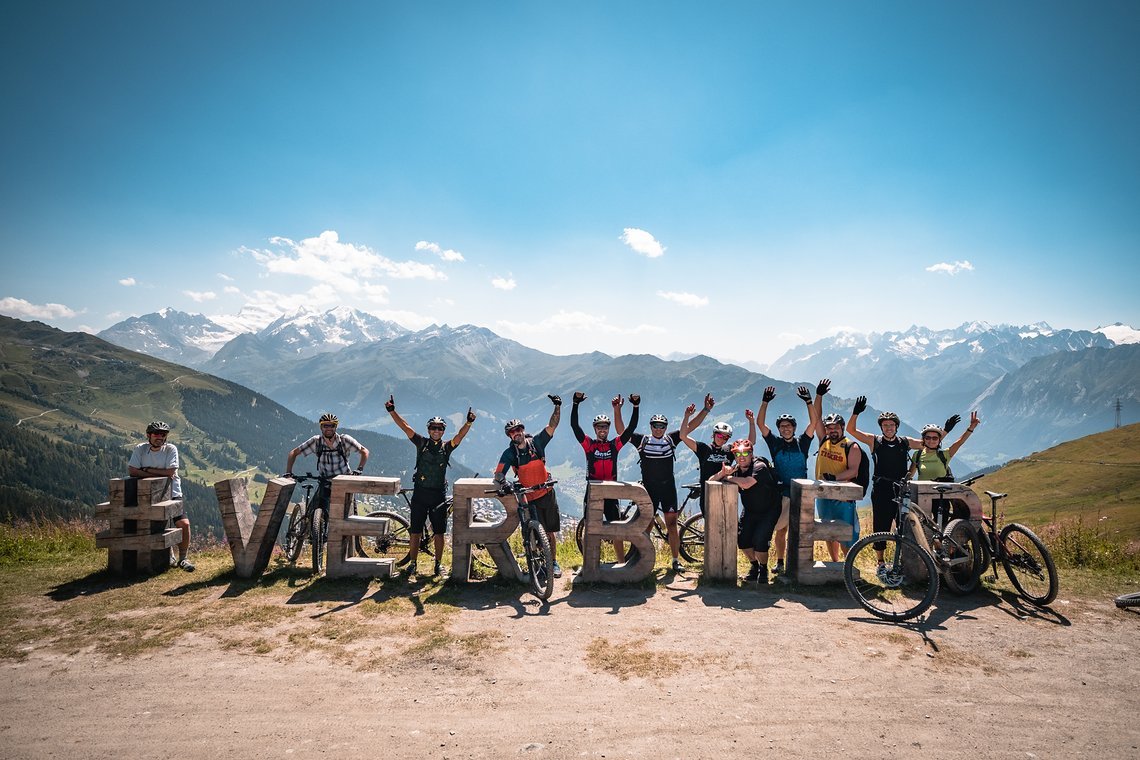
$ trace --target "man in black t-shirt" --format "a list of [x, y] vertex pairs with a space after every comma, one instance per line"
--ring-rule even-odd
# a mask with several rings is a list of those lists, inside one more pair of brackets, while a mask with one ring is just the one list
[[804, 433], [796, 437], [797, 420], [790, 414], [780, 414], [775, 425], [779, 435], [775, 435], [765, 423], [769, 403], [777, 396], [775, 386], [769, 386], [763, 391], [762, 402], [757, 413], [757, 422], [761, 435], [768, 447], [781, 490], [781, 512], [776, 525], [774, 544], [776, 559], [774, 572], [778, 575], [783, 574], [790, 510], [790, 486], [793, 479], [807, 479], [807, 459], [816, 428], [813, 416], [810, 412], [812, 399], [809, 390], [804, 386], [799, 386], [796, 395], [807, 404], [809, 411], [809, 423]]
[[732, 483], [739, 488], [740, 500], [743, 508], [738, 531], [738, 546], [749, 560], [751, 567], [744, 581], [756, 581], [763, 584], [768, 584], [767, 560], [768, 548], [780, 511], [780, 494], [777, 480], [770, 463], [762, 457], [754, 457], [753, 443], [746, 439], [740, 439], [732, 444], [731, 451], [735, 460], [732, 464], [724, 465], [720, 472], [711, 477], [709, 481]]
[[447, 517], [447, 510], [439, 507], [446, 501], [446, 471], [453, 450], [458, 447], [476, 418], [470, 406], [464, 423], [451, 441], [442, 441], [447, 422], [441, 417], [432, 417], [427, 424], [428, 434], [427, 438], [415, 432], [396, 410], [394, 399], [391, 395], [385, 407], [398, 427], [405, 433], [416, 448], [417, 453], [413, 481], [413, 490], [409, 533], [410, 547], [407, 563], [409, 577], [415, 574], [420, 542], [426, 522], [430, 516], [433, 534], [433, 545], [435, 556], [433, 575], [442, 573], [441, 559], [444, 552]]

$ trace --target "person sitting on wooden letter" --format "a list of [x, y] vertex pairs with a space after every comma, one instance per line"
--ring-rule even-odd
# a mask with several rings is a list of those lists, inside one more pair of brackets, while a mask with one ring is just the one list
[[[145, 478], [166, 477], [171, 479], [171, 499], [180, 501], [182, 497], [181, 483], [178, 475], [179, 461], [178, 451], [174, 444], [167, 442], [170, 427], [165, 422], [156, 420], [150, 423], [146, 429], [147, 441], [134, 447], [129, 459], [129, 476], [135, 478]], [[190, 522], [184, 513], [173, 518], [174, 525], [183, 531], [177, 559], [171, 549], [171, 566], [179, 567], [188, 572], [193, 572], [196, 568], [187, 557], [190, 540]]]

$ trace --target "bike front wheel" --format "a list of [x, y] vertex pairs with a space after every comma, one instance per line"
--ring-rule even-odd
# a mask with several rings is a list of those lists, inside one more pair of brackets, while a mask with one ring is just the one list
[[999, 536], [999, 549], [1003, 566], [1011, 582], [1022, 597], [1036, 606], [1046, 606], [1056, 598], [1058, 591], [1058, 580], [1054, 561], [1048, 549], [1035, 533], [1023, 525], [1012, 523], [1003, 528]]
[[[851, 596], [864, 610], [884, 620], [901, 621], [918, 616], [930, 607], [938, 593], [938, 574], [933, 558], [912, 539], [893, 533], [883, 532], [868, 535], [858, 541], [849, 549], [844, 566], [844, 582]], [[883, 544], [884, 563], [880, 568], [874, 543]]]
[[945, 533], [947, 540], [943, 542], [942, 553], [946, 565], [942, 574], [942, 578], [947, 588], [954, 593], [959, 594], [969, 593], [976, 589], [982, 572], [982, 559], [981, 537], [968, 520], [954, 519], [947, 525]]
[[1115, 598], [1114, 602], [1117, 607], [1122, 609], [1129, 608], [1140, 607], [1140, 593], [1131, 593], [1121, 595]]
[[327, 511], [322, 508], [313, 509], [310, 531], [310, 543], [313, 575], [318, 575], [322, 572], [324, 564], [324, 554], [328, 531], [327, 520]]
[[405, 563], [410, 552], [410, 524], [403, 516], [391, 511], [382, 510], [368, 513], [367, 517], [374, 518], [381, 517], [389, 519], [388, 532], [382, 535], [363, 537], [361, 542], [363, 555], [374, 558], [389, 558], [395, 560], [396, 564], [401, 565]]
[[680, 553], [685, 560], [691, 563], [703, 563], [705, 540], [705, 526], [703, 514], [695, 514], [684, 521], [679, 530], [680, 534]]
[[550, 542], [545, 530], [539, 521], [533, 520], [527, 524], [529, 539], [526, 543], [529, 582], [533, 593], [541, 599], [546, 600], [551, 596], [554, 585], [554, 560]]
[[288, 564], [294, 564], [299, 557], [309, 533], [309, 521], [304, 504], [294, 502], [291, 506], [291, 514], [289, 522], [281, 541], [282, 548]]

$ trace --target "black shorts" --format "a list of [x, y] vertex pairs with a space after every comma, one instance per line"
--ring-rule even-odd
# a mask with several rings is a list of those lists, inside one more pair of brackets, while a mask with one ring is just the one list
[[[895, 500], [895, 491], [893, 482], [884, 480], [876, 480], [871, 492], [873, 527], [873, 532], [889, 532], [897, 516], [898, 506]], [[880, 551], [886, 548], [885, 542], [875, 542], [873, 548]]]
[[[616, 499], [605, 499], [603, 502], [603, 514], [605, 522], [612, 522], [621, 519], [621, 514], [619, 506], [619, 501]], [[589, 499], [590, 484], [588, 481], [586, 489], [586, 493], [584, 497], [583, 506], [588, 505]]]
[[746, 510], [741, 517], [738, 532], [738, 549], [751, 549], [758, 552], [767, 552], [773, 534], [781, 512], [780, 502], [776, 502], [775, 507], [770, 506], [756, 509]]
[[558, 506], [554, 490], [552, 488], [548, 493], [539, 498], [530, 500], [529, 503], [535, 507], [538, 514], [538, 519], [546, 530], [551, 533], [560, 531], [560, 518]]
[[445, 490], [420, 487], [414, 490], [411, 501], [411, 518], [409, 531], [413, 534], [423, 534], [426, 521], [430, 518], [433, 533], [442, 535], [446, 533], [447, 523], [447, 510], [444, 504], [446, 497]]
[[659, 509], [665, 513], [674, 513], [679, 511], [677, 493], [675, 481], [666, 482], [647, 482], [643, 483], [655, 511]]

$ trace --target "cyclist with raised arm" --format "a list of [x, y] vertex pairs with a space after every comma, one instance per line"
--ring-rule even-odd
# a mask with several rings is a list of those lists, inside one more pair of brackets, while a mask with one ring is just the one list
[[797, 388], [797, 396], [807, 404], [809, 423], [803, 434], [796, 436], [797, 420], [792, 414], [784, 413], [777, 417], [776, 424], [778, 435], [774, 435], [766, 423], [768, 404], [777, 397], [774, 385], [765, 388], [757, 415], [759, 431], [769, 450], [773, 466], [780, 483], [781, 495], [781, 511], [775, 527], [774, 550], [776, 557], [774, 573], [780, 575], [784, 574], [788, 527], [791, 508], [790, 489], [793, 479], [806, 479], [808, 454], [817, 428], [817, 424], [812, 413], [812, 398], [807, 387], [802, 385]]
[[[329, 479], [341, 475], [350, 474], [357, 475], [361, 474], [369, 455], [368, 449], [351, 436], [344, 434], [338, 434], [339, 419], [335, 414], [326, 412], [319, 419], [320, 434], [313, 436], [289, 452], [284, 477], [293, 478], [293, 465], [298, 456], [314, 455], [317, 459], [318, 476]], [[320, 483], [315, 499], [315, 506], [324, 509], [327, 515], [331, 494], [331, 483], [325, 480]], [[358, 452], [359, 458], [355, 471], [349, 465], [349, 456], [351, 452]]]
[[[913, 453], [907, 477], [911, 479], [947, 482], [953, 482], [954, 479], [949, 465], [950, 461], [980, 423], [977, 411], [972, 411], [969, 425], [956, 442], [945, 451], [940, 446], [948, 431], [932, 423], [924, 426], [921, 431], [923, 447]], [[939, 520], [945, 502], [940, 499], [934, 502], [932, 512], [934, 519]], [[952, 514], [946, 518], [955, 517], [968, 518], [969, 514]]]
[[[874, 435], [858, 430], [857, 425], [858, 416], [867, 409], [867, 396], [858, 396], [846, 426], [846, 432], [869, 447], [874, 467], [871, 492], [873, 532], [889, 532], [897, 516], [898, 508], [895, 502], [895, 485], [907, 477], [911, 450], [922, 448], [922, 441], [897, 434], [901, 421], [898, 415], [890, 411], [884, 411], [877, 418], [882, 435]], [[877, 574], [883, 578], [887, 572], [884, 558], [885, 542], [877, 542], [873, 545], [878, 565]], [[946, 420], [944, 431], [950, 431], [961, 419], [957, 414]]]
[[754, 457], [754, 444], [747, 439], [739, 439], [730, 446], [735, 461], [723, 466], [721, 470], [709, 479], [714, 482], [727, 482], [737, 486], [743, 510], [738, 531], [738, 547], [750, 562], [750, 569], [745, 578], [746, 582], [768, 583], [767, 556], [770, 543], [780, 511], [780, 492], [777, 477], [770, 463], [762, 457]]
[[[590, 481], [617, 481], [617, 455], [633, 434], [638, 423], [640, 396], [632, 393], [630, 399], [633, 409], [629, 427], [616, 439], [609, 439], [611, 418], [604, 414], [595, 415], [593, 422], [594, 438], [587, 438], [579, 425], [579, 405], [588, 398], [584, 392], [578, 391], [574, 393], [570, 421], [573, 434], [584, 450], [587, 463], [586, 501], [588, 501]], [[617, 499], [605, 499], [603, 510], [604, 519], [609, 522], [619, 520], [620, 514]], [[614, 545], [617, 562], [623, 562], [625, 557], [624, 542], [615, 539]], [[615, 415], [624, 402], [620, 393], [610, 401]]]
[[447, 524], [447, 508], [439, 508], [446, 502], [446, 472], [452, 452], [460, 445], [477, 417], [469, 406], [465, 421], [451, 440], [443, 441], [447, 421], [437, 415], [427, 421], [428, 437], [418, 434], [396, 410], [394, 396], [390, 395], [384, 406], [395, 423], [407, 436], [416, 449], [416, 461], [413, 476], [413, 491], [410, 503], [409, 552], [406, 558], [409, 578], [415, 575], [421, 539], [426, 521], [431, 518], [435, 559], [432, 574], [439, 575], [443, 571], [442, 562]]
[[[680, 538], [677, 522], [679, 508], [674, 469], [676, 449], [681, 439], [680, 429], [666, 434], [668, 420], [664, 415], [656, 414], [650, 418], [650, 435], [634, 433], [630, 440], [639, 452], [642, 475], [642, 483], [647, 492], [653, 509], [662, 511], [667, 527], [667, 538], [672, 556], [671, 569], [676, 572], [683, 569], [680, 560]], [[714, 403], [711, 395], [706, 395], [705, 406], [691, 425], [697, 427], [711, 409]], [[624, 434], [625, 428], [619, 408], [616, 412], [615, 424], [619, 435]], [[696, 408], [695, 404], [686, 408], [685, 417], [689, 417]]]
[[[822, 398], [830, 389], [830, 379], [824, 379], [819, 382], [813, 405], [813, 416], [817, 422], [817, 436], [819, 440], [819, 448], [817, 452], [816, 479], [837, 482], [854, 482], [858, 474], [861, 457], [860, 449], [844, 436], [845, 419], [840, 414], [829, 414], [821, 420]], [[822, 520], [838, 520], [852, 524], [852, 540], [842, 542], [831, 540], [826, 542], [831, 561], [838, 561], [841, 545], [845, 548], [858, 539], [860, 529], [855, 501], [847, 501], [831, 499], [816, 499], [817, 517]]]
[[[711, 433], [711, 442], [695, 441], [689, 434], [701, 424], [705, 415], [698, 415], [697, 419], [689, 420], [691, 406], [684, 414], [680, 429], [680, 439], [696, 455], [699, 466], [699, 480], [701, 484], [701, 491], [699, 505], [702, 516], [706, 515], [706, 494], [703, 484], [726, 465], [734, 462], [729, 441], [734, 428], [726, 422], [714, 423]], [[749, 440], [755, 443], [755, 425], [754, 418], [750, 411], [746, 410], [750, 431]], [[706, 415], [716, 403], [713, 397], [707, 395], [704, 411]]]
[[[130, 477], [135, 478], [167, 477], [171, 479], [171, 500], [179, 500], [183, 499], [179, 474], [179, 454], [175, 445], [168, 442], [169, 424], [155, 419], [146, 428], [147, 441], [134, 447], [129, 458], [128, 469]], [[173, 522], [182, 532], [177, 561], [171, 549], [170, 560], [171, 566], [176, 566], [188, 572], [194, 572], [195, 566], [187, 557], [190, 540], [190, 522], [184, 513], [174, 517]]]
[[[551, 479], [546, 463], [546, 449], [560, 421], [561, 398], [557, 395], [547, 395], [554, 407], [547, 426], [533, 437], [526, 434], [524, 422], [514, 418], [504, 425], [504, 431], [511, 442], [500, 458], [494, 472], [494, 479], [501, 493], [505, 492], [506, 470], [510, 468], [523, 487], [539, 486]], [[554, 488], [537, 489], [530, 494], [529, 503], [535, 507], [549, 539], [552, 554], [554, 577], [561, 577], [562, 571], [557, 559], [556, 534], [560, 528], [560, 516]]]

